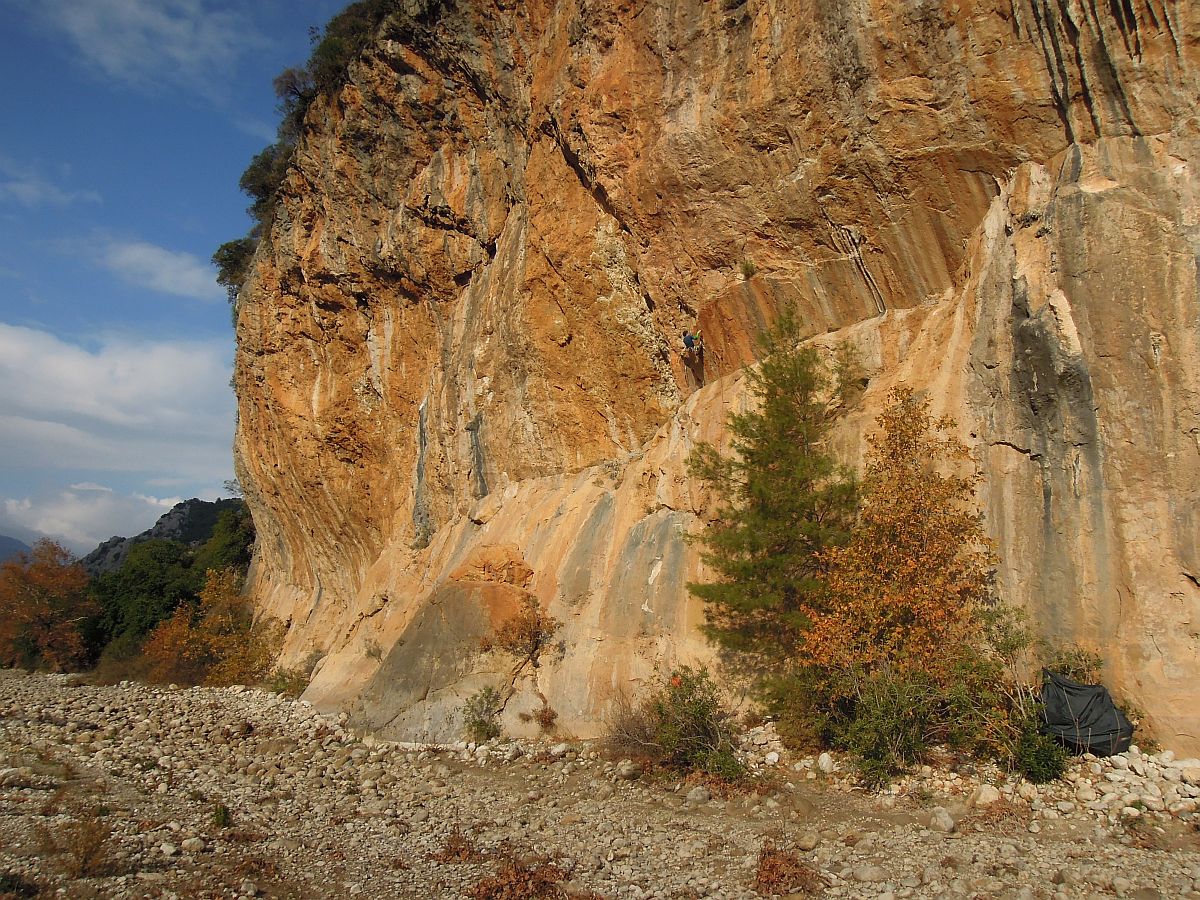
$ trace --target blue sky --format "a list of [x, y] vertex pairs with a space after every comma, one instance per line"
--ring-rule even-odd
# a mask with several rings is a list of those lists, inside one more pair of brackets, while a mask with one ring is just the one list
[[252, 156], [273, 139], [276, 117], [271, 82], [278, 71], [307, 59], [309, 25], [321, 26], [347, 4], [338, 0], [266, 0], [241, 4], [201, 0], [0, 0], [0, 323], [0, 532], [28, 541], [47, 534], [80, 554], [113, 535], [139, 533], [179, 499], [221, 497], [223, 481], [232, 477], [234, 402], [231, 390], [233, 336], [228, 305], [208, 258], [220, 243], [244, 234], [249, 224], [237, 180]]

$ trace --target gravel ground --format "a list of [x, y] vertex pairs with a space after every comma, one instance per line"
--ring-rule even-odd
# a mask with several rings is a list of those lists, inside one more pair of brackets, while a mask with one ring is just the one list
[[548, 897], [752, 897], [763, 845], [784, 851], [773, 891], [834, 897], [1074, 897], [1200, 898], [1200, 844], [1196, 808], [1200, 763], [1163, 754], [1079, 759], [1065, 781], [1039, 788], [993, 770], [923, 770], [879, 793], [860, 790], [833, 757], [791, 759], [767, 726], [747, 732], [743, 747], [758, 776], [755, 790], [714, 797], [707, 786], [656, 780], [578, 743], [433, 747], [377, 742], [303, 703], [244, 688], [175, 690], [134, 684], [91, 687], [68, 677], [0, 671], [0, 896], [398, 898], [522, 896], [485, 891], [490, 877], [545, 884]]

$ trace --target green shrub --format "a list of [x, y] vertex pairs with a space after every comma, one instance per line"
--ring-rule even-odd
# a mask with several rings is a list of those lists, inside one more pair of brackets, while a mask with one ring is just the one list
[[311, 31], [314, 48], [307, 66], [315, 92], [331, 93], [344, 85], [350, 64], [359, 57], [382, 20], [396, 4], [391, 0], [361, 0], [347, 7], [331, 19], [322, 33]]
[[227, 242], [219, 246], [212, 256], [211, 261], [218, 271], [217, 282], [226, 289], [228, 298], [231, 303], [235, 302], [249, 274], [250, 268], [257, 245], [257, 240], [249, 235]]
[[211, 821], [214, 826], [218, 828], [228, 828], [232, 823], [232, 816], [228, 807], [222, 803], [218, 802], [213, 805], [211, 817]]
[[183, 605], [197, 600], [209, 570], [231, 568], [244, 576], [252, 558], [255, 530], [249, 511], [243, 500], [222, 499], [192, 512], [187, 527], [176, 540], [154, 539], [135, 543], [120, 566], [91, 580], [91, 591], [100, 603], [102, 613], [93, 636], [93, 658], [106, 645], [101, 659], [114, 676], [137, 678], [145, 675], [135, 659], [145, 637]]
[[310, 680], [310, 671], [301, 666], [292, 668], [277, 668], [273, 670], [268, 679], [267, 687], [271, 692], [285, 696], [295, 698], [301, 696], [308, 685]]
[[834, 390], [835, 396], [844, 408], [855, 406], [865, 391], [869, 380], [866, 376], [862, 355], [857, 346], [848, 342], [842, 342], [837, 345], [834, 351], [832, 367]]
[[836, 743], [855, 754], [860, 773], [868, 783], [878, 784], [903, 771], [927, 750], [940, 705], [937, 688], [930, 680], [917, 673], [904, 675], [881, 669], [857, 680], [856, 695], [846, 706], [851, 712], [836, 724]]
[[685, 666], [675, 670], [659, 689], [636, 706], [627, 701], [620, 703], [608, 723], [608, 742], [613, 751], [646, 757], [670, 769], [681, 772], [699, 772], [733, 781], [744, 773], [744, 768], [737, 758], [732, 737], [735, 717], [722, 705], [716, 685], [708, 671]]
[[757, 268], [754, 262], [750, 258], [745, 258], [740, 262], [739, 267], [741, 273], [744, 279], [750, 279], [756, 274]]
[[105, 646], [89, 678], [92, 683], [102, 685], [112, 685], [124, 680], [134, 680], [143, 681], [148, 680], [151, 664], [141, 653], [143, 638], [127, 632], [115, 637]]
[[480, 743], [499, 737], [501, 733], [499, 718], [504, 706], [503, 698], [496, 688], [489, 686], [477, 692], [467, 699], [462, 708], [464, 727], [473, 740]]
[[924, 672], [886, 668], [873, 671], [855, 669], [833, 674], [810, 666], [765, 682], [760, 696], [777, 720], [777, 729], [787, 745], [809, 749], [831, 747], [852, 752], [861, 776], [869, 783], [879, 783], [903, 771], [920, 760], [928, 748], [942, 744], [981, 758], [993, 758], [1012, 764], [1030, 703], [1031, 690], [1015, 682], [998, 653], [964, 653], [955, 661], [948, 679], [936, 679]]
[[1065, 748], [1053, 737], [1039, 732], [1037, 719], [1031, 717], [1027, 722], [1016, 745], [1013, 762], [1017, 771], [1032, 783], [1039, 784], [1060, 779], [1066, 768], [1069, 756]]
[[192, 568], [200, 573], [206, 573], [210, 570], [231, 568], [237, 571], [244, 577], [248, 571], [253, 555], [256, 533], [255, 526], [248, 507], [242, 500], [217, 501], [218, 504], [228, 504], [219, 510], [206, 541], [196, 550]]

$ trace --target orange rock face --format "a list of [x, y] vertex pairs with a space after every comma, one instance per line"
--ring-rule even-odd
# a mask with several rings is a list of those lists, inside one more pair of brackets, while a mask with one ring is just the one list
[[[718, 438], [727, 409], [745, 401], [738, 369], [752, 357], [753, 334], [785, 304], [794, 304], [819, 342], [855, 341], [872, 377], [861, 409], [846, 419], [839, 446], [853, 460], [887, 386], [904, 379], [958, 419], [986, 480], [981, 502], [1002, 560], [997, 582], [1007, 599], [1027, 606], [1048, 636], [1077, 638], [1105, 652], [1112, 686], [1147, 711], [1166, 745], [1200, 749], [1200, 558], [1195, 496], [1200, 455], [1200, 299], [1197, 295], [1200, 13], [1195, 3], [1016, 0], [624, 2], [412, 2], [385, 24], [339, 96], [315, 104], [238, 313], [239, 473], [261, 534], [252, 588], [262, 609], [290, 623], [286, 655], [326, 654], [309, 696], [351, 706], [362, 723], [396, 734], [449, 737], [461, 699], [511, 668], [476, 651], [486, 624], [527, 590], [561, 622], [561, 652], [516, 679], [508, 725], [545, 698], [575, 732], [593, 731], [611, 698], [664, 664], [707, 654], [686, 582], [703, 574], [683, 535], [698, 528], [708, 501], [687, 481], [683, 462], [695, 440]], [[700, 327], [705, 354], [682, 354], [681, 331]]]

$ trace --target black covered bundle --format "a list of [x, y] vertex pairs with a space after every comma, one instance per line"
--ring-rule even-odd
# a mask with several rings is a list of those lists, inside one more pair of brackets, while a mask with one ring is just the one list
[[1041, 694], [1043, 725], [1041, 730], [1056, 737], [1070, 749], [1079, 754], [1090, 752], [1102, 758], [1127, 751], [1131, 744], [1134, 727], [1127, 717], [1115, 705], [1107, 689], [1101, 685], [1084, 685], [1044, 669]]

